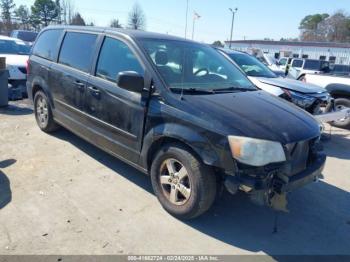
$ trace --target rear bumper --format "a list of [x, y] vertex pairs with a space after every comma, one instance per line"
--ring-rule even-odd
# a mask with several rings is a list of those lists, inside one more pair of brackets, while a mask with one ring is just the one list
[[323, 114], [314, 116], [315, 118], [321, 122], [326, 123], [328, 123], [341, 120], [350, 118], [350, 109], [344, 109], [342, 110]]

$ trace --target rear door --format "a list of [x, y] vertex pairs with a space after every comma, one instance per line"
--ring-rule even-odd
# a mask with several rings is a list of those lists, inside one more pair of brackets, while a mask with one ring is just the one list
[[144, 76], [144, 66], [138, 56], [137, 50], [132, 45], [127, 43], [120, 39], [107, 36], [103, 41], [98, 58], [96, 62], [95, 75], [90, 78], [87, 88], [86, 97], [86, 112], [88, 115], [89, 126], [99, 134], [101, 138], [102, 146], [124, 158], [136, 163], [141, 147], [145, 111], [145, 101], [141, 94], [128, 91], [119, 87], [116, 83], [118, 73], [125, 71], [134, 71]]
[[66, 32], [61, 48], [58, 59], [58, 63], [54, 63], [51, 68], [50, 84], [54, 98], [54, 99], [58, 120], [68, 124], [74, 128], [78, 128], [77, 124], [82, 123], [84, 116], [86, 87], [92, 66], [92, 61], [96, 51], [98, 35], [93, 33], [71, 32]]

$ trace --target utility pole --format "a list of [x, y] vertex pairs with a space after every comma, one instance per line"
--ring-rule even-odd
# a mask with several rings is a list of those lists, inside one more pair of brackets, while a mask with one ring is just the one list
[[187, 4], [186, 2], [186, 15], [185, 30], [185, 40], [187, 37], [188, 22], [188, 16], [189, 4], [189, 0], [186, 0]]
[[230, 42], [229, 47], [231, 50], [231, 46], [233, 37], [233, 30], [234, 26], [235, 14], [237, 13], [238, 9], [239, 8], [231, 9], [233, 8], [229, 8], [229, 9], [232, 14], [232, 20], [231, 29]]
[[202, 17], [198, 14], [199, 13], [194, 12], [193, 22], [192, 35], [192, 40], [194, 40], [195, 25], [195, 21], [200, 18]]

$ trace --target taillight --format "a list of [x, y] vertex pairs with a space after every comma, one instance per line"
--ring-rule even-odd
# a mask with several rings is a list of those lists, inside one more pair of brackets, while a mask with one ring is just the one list
[[26, 67], [27, 77], [29, 75], [30, 67], [30, 65], [29, 58], [26, 63]]

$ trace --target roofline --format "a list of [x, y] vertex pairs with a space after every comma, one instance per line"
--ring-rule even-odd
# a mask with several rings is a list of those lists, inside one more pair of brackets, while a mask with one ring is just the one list
[[133, 39], [139, 39], [143, 38], [158, 39], [175, 40], [179, 41], [190, 42], [200, 44], [204, 44], [202, 43], [180, 37], [167, 34], [163, 34], [154, 32], [150, 32], [146, 31], [129, 29], [117, 28], [106, 27], [84, 26], [75, 26], [55, 25], [51, 25], [49, 26], [44, 28], [42, 31], [53, 29], [72, 30], [101, 33], [108, 33], [118, 35], [122, 35], [125, 37], [129, 37]]
[[328, 42], [317, 42], [287, 41], [280, 41], [260, 40], [237, 40], [233, 41], [225, 41], [225, 44], [249, 44], [253, 45], [254, 44], [273, 45], [292, 46], [313, 47], [337, 48], [350, 48], [350, 43], [346, 43]]

